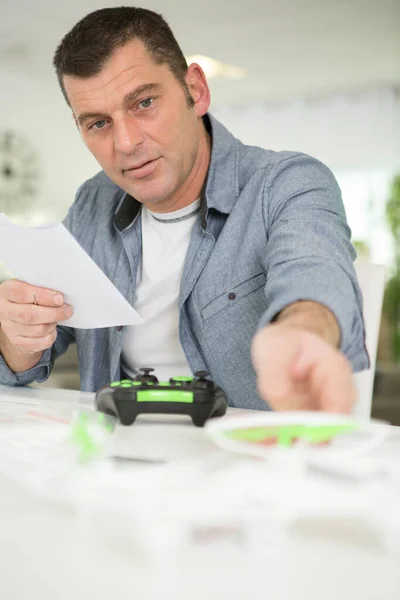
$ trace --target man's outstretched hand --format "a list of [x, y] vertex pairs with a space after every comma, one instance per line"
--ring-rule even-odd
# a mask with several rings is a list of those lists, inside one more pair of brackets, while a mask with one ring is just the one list
[[350, 364], [342, 353], [320, 335], [284, 321], [271, 324], [265, 327], [255, 335], [252, 345], [252, 358], [257, 377], [257, 385], [260, 396], [275, 410], [317, 410], [344, 413], [350, 413], [356, 399], [356, 391], [354, 386]]

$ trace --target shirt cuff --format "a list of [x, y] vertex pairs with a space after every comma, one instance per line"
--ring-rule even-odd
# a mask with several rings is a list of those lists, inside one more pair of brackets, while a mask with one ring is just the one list
[[41, 383], [47, 380], [51, 372], [53, 359], [52, 356], [52, 348], [48, 348], [43, 354], [39, 362], [35, 366], [28, 370], [16, 373], [11, 370], [1, 355], [0, 358], [0, 383], [4, 385], [13, 386], [25, 386], [35, 381]]

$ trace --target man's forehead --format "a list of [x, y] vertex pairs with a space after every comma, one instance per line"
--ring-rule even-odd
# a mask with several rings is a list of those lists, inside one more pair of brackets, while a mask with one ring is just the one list
[[155, 63], [144, 49], [141, 53], [134, 54], [128, 51], [127, 47], [122, 47], [123, 54], [115, 54], [104, 66], [98, 74], [88, 77], [80, 77], [73, 75], [65, 75], [62, 80], [70, 103], [79, 103], [92, 100], [123, 96], [129, 91], [151, 81], [157, 81], [164, 78], [169, 71], [167, 65]]

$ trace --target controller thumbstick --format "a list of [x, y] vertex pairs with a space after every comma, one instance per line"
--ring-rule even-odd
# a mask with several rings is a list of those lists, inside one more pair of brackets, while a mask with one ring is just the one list
[[143, 371], [143, 372], [145, 376], [149, 375], [150, 372], [154, 372], [154, 368], [141, 368], [138, 370]]
[[196, 372], [195, 373], [196, 378], [201, 379], [205, 379], [209, 374], [209, 372], [205, 370], [201, 370]]
[[198, 371], [195, 373], [196, 379], [193, 383], [194, 383], [195, 387], [196, 387], [204, 389], [210, 389], [214, 387], [214, 385], [212, 381], [206, 378], [209, 374], [208, 371], [202, 370], [204, 371]]
[[147, 383], [151, 382], [154, 383], [158, 383], [158, 380], [156, 376], [152, 375], [149, 374], [155, 370], [152, 368], [140, 368], [139, 370], [143, 372], [143, 374], [136, 377], [135, 377], [134, 381], [139, 381], [143, 383]]

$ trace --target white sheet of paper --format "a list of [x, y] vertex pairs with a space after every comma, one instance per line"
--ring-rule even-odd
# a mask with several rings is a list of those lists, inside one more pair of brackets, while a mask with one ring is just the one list
[[4, 214], [0, 212], [0, 260], [3, 264], [0, 271], [3, 280], [11, 277], [38, 286], [56, 290], [62, 293], [66, 302], [73, 306], [75, 314], [69, 319], [61, 323], [72, 327], [89, 329], [94, 328], [141, 324], [143, 320], [113, 284], [61, 223], [36, 227], [22, 227], [14, 224]]

